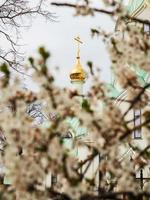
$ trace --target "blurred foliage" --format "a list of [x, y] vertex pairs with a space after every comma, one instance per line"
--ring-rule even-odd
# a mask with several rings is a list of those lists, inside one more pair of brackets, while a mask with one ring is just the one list
[[147, 121], [146, 126], [150, 131], [150, 111], [148, 110], [143, 113], [143, 118], [144, 116], [146, 123]]
[[83, 99], [82, 103], [82, 107], [86, 112], [93, 113], [93, 112], [87, 99]]
[[87, 64], [90, 70], [91, 75], [94, 75], [93, 67], [93, 63], [90, 61], [88, 61]]
[[1, 71], [4, 75], [1, 80], [2, 81], [2, 85], [5, 87], [8, 85], [10, 77], [10, 72], [7, 64], [5, 63], [4, 63], [0, 65], [0, 73]]
[[46, 75], [45, 76], [49, 82], [53, 82], [54, 81], [54, 77], [48, 72], [48, 66], [47, 62], [50, 57], [50, 53], [47, 51], [46, 51], [45, 47], [41, 46], [40, 48], [39, 46], [38, 52], [40, 56], [40, 58], [39, 59], [35, 61], [36, 60], [32, 57], [28, 57], [30, 58], [28, 59], [31, 66], [33, 68], [38, 72], [44, 74], [42, 75]]
[[46, 51], [44, 47], [40, 47], [38, 51], [41, 56], [45, 62], [46, 62], [49, 57], [50, 57], [50, 53], [47, 51]]

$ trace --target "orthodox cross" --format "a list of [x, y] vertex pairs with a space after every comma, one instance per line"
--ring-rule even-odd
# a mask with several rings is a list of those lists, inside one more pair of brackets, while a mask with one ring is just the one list
[[79, 36], [73, 39], [77, 42], [77, 49], [78, 47], [77, 55], [78, 60], [80, 57], [80, 44], [83, 44], [83, 42], [81, 41]]

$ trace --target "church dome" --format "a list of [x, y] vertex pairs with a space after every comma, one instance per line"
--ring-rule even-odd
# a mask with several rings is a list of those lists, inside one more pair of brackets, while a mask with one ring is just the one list
[[70, 77], [71, 81], [84, 81], [85, 79], [85, 73], [83, 68], [80, 62], [79, 58], [77, 58], [77, 62], [70, 74]]

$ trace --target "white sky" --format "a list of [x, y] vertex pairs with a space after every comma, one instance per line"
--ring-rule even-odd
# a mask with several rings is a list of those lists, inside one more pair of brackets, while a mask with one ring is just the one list
[[[81, 61], [86, 71], [87, 68], [86, 63], [88, 60], [93, 61], [95, 67], [100, 67], [102, 71], [101, 75], [103, 79], [109, 81], [110, 79], [110, 70], [109, 72], [110, 65], [108, 56], [103, 43], [101, 39], [97, 38], [91, 39], [90, 28], [95, 27], [95, 28], [99, 27], [103, 28], [108, 31], [114, 31], [114, 24], [109, 17], [103, 14], [98, 14], [94, 17], [86, 16], [88, 17], [73, 17], [74, 10], [68, 8], [64, 8], [52, 7], [52, 12], [56, 13], [59, 22], [45, 22], [42, 18], [37, 18], [33, 21], [32, 25], [29, 29], [22, 32], [22, 37], [23, 43], [27, 45], [23, 47], [25, 52], [26, 52], [26, 56], [30, 55], [36, 55], [36, 50], [40, 45], [44, 45], [48, 51], [52, 52], [52, 57], [49, 63], [49, 67], [53, 67], [58, 66], [60, 67], [60, 71], [57, 75], [57, 79], [56, 80], [58, 85], [69, 87], [71, 86], [69, 79], [69, 74], [75, 63], [76, 51], [76, 47], [75, 43], [73, 39], [75, 36], [79, 35], [84, 43], [81, 48]], [[88, 80], [85, 86], [87, 89], [90, 83]]]

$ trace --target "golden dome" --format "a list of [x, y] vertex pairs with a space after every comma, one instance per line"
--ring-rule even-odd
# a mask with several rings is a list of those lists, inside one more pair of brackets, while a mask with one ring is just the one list
[[74, 39], [78, 42], [77, 60], [76, 63], [73, 69], [70, 74], [70, 77], [71, 81], [84, 81], [86, 77], [85, 76], [85, 72], [80, 62], [80, 54], [79, 43], [83, 43], [81, 42], [79, 37], [78, 37]]
[[77, 62], [70, 74], [70, 77], [71, 81], [83, 81], [85, 78], [85, 73], [83, 68], [81, 64], [79, 59], [77, 59]]

